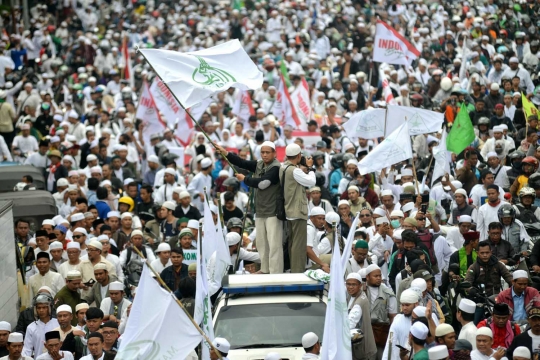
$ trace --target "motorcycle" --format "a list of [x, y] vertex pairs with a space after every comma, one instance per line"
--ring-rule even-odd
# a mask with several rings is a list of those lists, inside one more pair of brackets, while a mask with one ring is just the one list
[[527, 233], [530, 237], [530, 240], [533, 244], [537, 242], [540, 238], [540, 224], [538, 223], [525, 223], [523, 224]]

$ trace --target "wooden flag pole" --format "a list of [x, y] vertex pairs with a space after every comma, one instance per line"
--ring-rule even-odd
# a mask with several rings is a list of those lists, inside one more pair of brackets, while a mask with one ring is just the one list
[[[181, 107], [186, 113], [203, 134], [212, 146], [217, 150], [217, 149], [214, 143], [207, 134], [202, 127], [194, 118], [191, 114], [184, 106], [179, 100], [174, 92], [170, 89], [168, 85], [161, 77], [157, 71], [153, 68], [152, 64], [148, 61], [143, 53], [137, 47], [136, 51], [143, 56], [146, 61], [150, 66], [157, 77], [161, 80]], [[223, 158], [229, 165], [232, 169], [235, 174], [238, 174], [238, 172], [235, 168], [225, 156], [221, 154]]]
[[159, 284], [167, 290], [189, 319], [203, 337], [205, 341], [209, 344], [218, 356], [219, 358], [223, 360], [221, 353], [215, 348], [212, 342], [204, 332], [195, 321], [177, 297], [173, 293], [157, 272], [153, 269], [148, 260], [140, 251], [136, 246], [132, 246], [132, 248], [145, 262], [148, 268], [151, 270]]

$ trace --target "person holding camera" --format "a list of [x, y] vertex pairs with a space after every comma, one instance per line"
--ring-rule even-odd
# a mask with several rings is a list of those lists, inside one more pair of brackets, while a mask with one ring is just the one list
[[303, 273], [305, 270], [305, 266], [307, 258], [306, 248], [308, 209], [308, 202], [305, 188], [309, 188], [315, 186], [316, 181], [315, 170], [313, 167], [313, 159], [303, 157], [300, 146], [296, 144], [289, 144], [286, 148], [287, 161], [282, 166], [280, 170], [280, 181], [283, 187], [284, 205], [287, 222], [287, 240], [291, 271], [293, 273]]

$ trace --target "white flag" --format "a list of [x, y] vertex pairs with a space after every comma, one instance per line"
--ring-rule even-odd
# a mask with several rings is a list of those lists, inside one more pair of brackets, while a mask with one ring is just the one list
[[384, 125], [386, 110], [384, 109], [370, 109], [361, 111], [355, 114], [346, 122], [342, 125], [346, 133], [349, 138], [359, 138], [370, 139], [382, 137], [384, 136]]
[[146, 143], [150, 143], [150, 136], [154, 134], [162, 134], [167, 125], [160, 117], [159, 112], [152, 95], [148, 84], [145, 80], [137, 109], [136, 118], [142, 120], [144, 125], [143, 132], [143, 138]]
[[397, 31], [388, 24], [380, 20], [377, 20], [375, 39], [373, 46], [373, 61], [407, 66], [411, 65], [413, 60], [420, 56], [420, 52]]
[[[196, 264], [197, 268], [196, 281], [196, 293], [195, 300], [194, 319], [197, 324], [199, 324], [203, 331], [210, 340], [214, 340], [214, 332], [212, 318], [211, 304], [210, 295], [208, 289], [208, 277], [206, 269], [206, 261], [203, 256], [196, 256]], [[210, 345], [203, 338], [202, 355], [201, 360], [210, 360]], [[202, 245], [204, 250], [204, 246], [205, 240]]]
[[207, 267], [209, 286], [209, 294], [212, 296], [220, 289], [223, 277], [227, 272], [229, 266], [232, 265], [229, 249], [225, 241], [223, 231], [218, 228], [214, 223], [211, 211], [207, 201], [204, 201], [204, 219], [203, 229], [204, 237], [202, 243], [202, 257], [208, 262]]
[[433, 148], [433, 154], [435, 163], [432, 175], [432, 185], [435, 180], [440, 177], [450, 173], [450, 158], [451, 154], [447, 151], [446, 142], [447, 134], [446, 130], [443, 130], [442, 136], [439, 142], [439, 145]]
[[362, 175], [368, 173], [377, 171], [413, 157], [412, 151], [411, 140], [409, 135], [408, 122], [405, 122], [371, 151], [367, 156], [362, 159], [358, 165], [358, 169]]
[[244, 90], [261, 88], [263, 80], [263, 74], [242, 47], [239, 41], [235, 39], [213, 47], [194, 52], [182, 53], [170, 50], [152, 49], [139, 49], [145, 58], [184, 106], [188, 108], [217, 93], [222, 92], [232, 87]]
[[121, 360], [176, 359], [184, 359], [202, 341], [202, 336], [185, 313], [176, 302], [174, 295], [161, 288], [159, 284], [151, 275], [151, 271], [145, 263], [141, 276], [138, 289], [122, 339], [116, 359]]
[[343, 252], [341, 259], [342, 263], [342, 269], [346, 269], [347, 263], [350, 257], [352, 249], [352, 245], [355, 237], [355, 233], [354, 229], [357, 229], [357, 227], [359, 220], [359, 213], [358, 213], [352, 223], [347, 239]]
[[351, 346], [350, 330], [348, 318], [348, 306], [346, 298], [346, 289], [344, 279], [344, 269], [342, 265], [339, 242], [335, 240], [332, 256], [330, 272], [330, 282], [325, 319], [324, 332], [320, 357], [321, 360], [331, 360], [352, 359]]
[[388, 105], [388, 111], [386, 129], [386, 134], [389, 135], [402, 124], [407, 121], [409, 124], [409, 134], [413, 136], [421, 134], [436, 132], [440, 130], [444, 119], [444, 113], [440, 113], [428, 110], [418, 108], [395, 105]]

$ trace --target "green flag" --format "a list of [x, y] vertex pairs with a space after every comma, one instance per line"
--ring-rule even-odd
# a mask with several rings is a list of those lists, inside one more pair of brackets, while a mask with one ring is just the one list
[[232, 0], [232, 5], [233, 9], [238, 10], [240, 10], [245, 7], [244, 2], [245, 1], [239, 0]]
[[472, 123], [468, 114], [466, 106], [462, 104], [461, 108], [455, 120], [446, 140], [447, 150], [452, 152], [458, 155], [474, 141], [475, 137], [474, 129]]
[[287, 67], [286, 69], [285, 61], [283, 60], [281, 60], [280, 65], [280, 70], [282, 75], [285, 80], [285, 83], [287, 87], [288, 89], [291, 85], [289, 77]]

